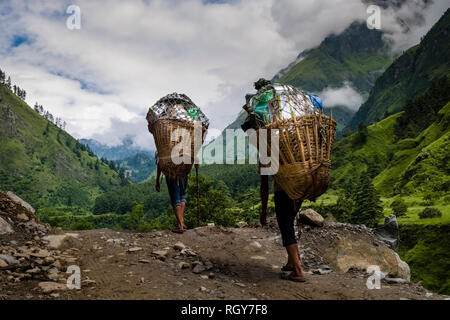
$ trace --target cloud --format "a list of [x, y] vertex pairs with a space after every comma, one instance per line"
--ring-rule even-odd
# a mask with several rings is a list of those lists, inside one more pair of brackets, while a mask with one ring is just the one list
[[331, 1], [317, 0], [304, 0], [300, 1], [284, 0], [278, 0], [274, 4], [271, 10], [273, 17], [277, 23], [277, 29], [280, 34], [289, 40], [294, 41], [297, 48], [302, 50], [314, 47], [318, 45], [329, 35], [333, 33], [338, 34], [344, 31], [349, 25], [355, 21], [364, 21], [367, 17], [366, 13], [367, 5], [365, 5], [359, 0], [335, 0]]
[[[0, 36], [0, 56], [2, 60], [2, 68], [11, 73], [15, 83], [27, 90], [29, 103], [33, 105], [36, 100], [56, 115], [60, 116], [68, 122], [68, 131], [76, 136], [88, 137], [100, 137], [105, 144], [120, 140], [124, 136], [129, 135], [134, 126], [118, 125], [115, 119], [141, 126], [134, 134], [141, 143], [147, 136], [145, 122], [135, 120], [144, 118], [149, 106], [168, 93], [177, 92], [184, 93], [191, 97], [211, 119], [212, 127], [223, 128], [240, 110], [245, 92], [252, 89], [252, 83], [260, 77], [270, 77], [296, 55], [296, 50], [289, 41], [279, 35], [270, 14], [271, 0], [238, 1], [231, 3], [206, 4], [199, 0], [173, 1], [156, 0], [149, 2], [134, 0], [126, 1], [113, 0], [106, 2], [82, 0], [76, 2], [81, 10], [81, 30], [68, 30], [65, 25], [67, 2], [27, 1], [2, 2], [0, 12], [9, 12], [0, 23], [0, 28], [9, 30]], [[16, 47], [10, 46], [15, 34], [26, 34], [29, 40]], [[275, 42], [278, 46], [267, 46]]]
[[[185, 93], [200, 106], [211, 121], [211, 129], [222, 129], [236, 118], [244, 102], [244, 93], [253, 91], [253, 82], [262, 77], [269, 78], [296, 58], [299, 52], [317, 45], [330, 33], [339, 33], [355, 20], [362, 21], [366, 18], [366, 6], [359, 0], [302, 0], [237, 0], [227, 1], [177, 0], [127, 1], [113, 0], [103, 1], [81, 0], [75, 1], [81, 10], [81, 30], [69, 30], [66, 26], [66, 10], [72, 1], [18, 0], [0, 0], [0, 67], [10, 74], [16, 84], [27, 90], [27, 102], [32, 105], [37, 101], [56, 116], [61, 117], [68, 122], [67, 130], [76, 137], [90, 138], [94, 137], [107, 144], [120, 143], [125, 136], [133, 136], [137, 145], [151, 148], [144, 118], [149, 106], [168, 93], [176, 92]], [[386, 19], [386, 28], [392, 31], [391, 39], [400, 47], [414, 40], [431, 25], [443, 6], [441, 1], [431, 6], [433, 12], [425, 10], [423, 24], [410, 39], [403, 40], [402, 29], [395, 28], [396, 19]], [[338, 101], [339, 93], [353, 97], [352, 92], [345, 88], [327, 92], [331, 102]], [[407, 15], [413, 9], [406, 8], [387, 12], [393, 15]]]
[[357, 91], [351, 87], [349, 83], [346, 83], [343, 87], [335, 89], [336, 88], [327, 88], [317, 95], [322, 99], [322, 100], [325, 107], [345, 106], [352, 110], [357, 111], [362, 103], [363, 99]]
[[410, 0], [404, 2], [402, 6], [398, 8], [394, 7], [383, 9], [381, 13], [381, 25], [382, 29], [385, 33], [384, 38], [391, 44], [391, 48], [394, 53], [400, 53], [419, 43], [421, 39], [432, 27], [449, 7], [449, 0], [435, 0], [431, 1], [417, 0]]

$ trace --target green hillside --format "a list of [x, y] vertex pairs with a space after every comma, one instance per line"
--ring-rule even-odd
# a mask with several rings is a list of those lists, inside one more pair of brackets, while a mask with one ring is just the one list
[[118, 174], [103, 163], [70, 135], [42, 117], [4, 86], [0, 84], [0, 190], [11, 190], [35, 207], [48, 206], [75, 206], [88, 207], [92, 205], [95, 198], [102, 192], [120, 184], [121, 180]]
[[398, 113], [368, 127], [366, 142], [362, 144], [357, 143], [359, 132], [343, 138], [337, 141], [333, 151], [333, 159], [331, 175], [331, 186], [335, 189], [350, 182], [362, 172], [369, 170], [372, 176], [376, 187], [384, 196], [392, 196], [396, 193], [408, 194], [421, 193], [428, 191], [445, 192], [450, 185], [449, 148], [448, 144], [450, 133], [449, 121], [450, 113], [450, 102], [439, 111], [437, 119], [427, 128], [416, 137], [397, 140], [394, 132], [396, 123], [403, 113]]
[[433, 80], [442, 76], [450, 74], [450, 8], [433, 27], [422, 40], [420, 44], [411, 48], [393, 62], [383, 75], [377, 80], [368, 100], [364, 103], [351, 121], [348, 126], [349, 129], [355, 129], [361, 121], [367, 123], [371, 123], [382, 119], [386, 111], [390, 114], [401, 111], [406, 101], [425, 91]]

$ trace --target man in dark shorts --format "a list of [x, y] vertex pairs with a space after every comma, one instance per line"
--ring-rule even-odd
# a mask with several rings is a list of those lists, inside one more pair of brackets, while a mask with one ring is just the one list
[[[295, 201], [289, 198], [283, 189], [274, 181], [274, 197], [276, 217], [281, 233], [283, 245], [286, 249], [288, 256], [287, 264], [280, 269], [284, 272], [290, 272], [290, 274], [282, 279], [298, 282], [304, 282], [306, 281], [304, 276], [299, 255], [298, 247], [294, 228], [294, 224], [298, 209], [301, 207], [301, 201]], [[261, 175], [261, 182], [260, 189], [262, 205], [261, 220], [261, 224], [265, 225], [265, 219], [267, 211], [268, 191], [268, 176]]]
[[[186, 228], [184, 221], [184, 211], [187, 203], [186, 198], [186, 192], [188, 181], [188, 175], [183, 178], [175, 179], [171, 179], [166, 176], [166, 182], [168, 189], [172, 206], [177, 220], [177, 227], [172, 231], [176, 233], [184, 233]], [[161, 170], [159, 162], [157, 168], [157, 172], [156, 183], [155, 188], [157, 192], [160, 192], [160, 182]], [[195, 163], [195, 166], [198, 170], [199, 165]]]

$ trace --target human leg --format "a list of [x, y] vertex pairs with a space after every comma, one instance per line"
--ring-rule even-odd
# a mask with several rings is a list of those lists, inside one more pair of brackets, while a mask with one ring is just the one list
[[291, 280], [300, 281], [304, 278], [301, 266], [301, 262], [299, 257], [297, 241], [295, 235], [294, 223], [297, 212], [296, 213], [294, 201], [290, 199], [284, 191], [276, 191], [274, 198], [276, 215], [282, 238], [283, 245], [286, 249], [288, 257], [287, 264], [282, 269], [282, 271], [292, 271]]

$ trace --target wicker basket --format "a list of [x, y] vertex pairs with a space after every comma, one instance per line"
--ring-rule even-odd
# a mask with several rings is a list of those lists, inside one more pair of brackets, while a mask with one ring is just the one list
[[[329, 182], [331, 161], [331, 154], [337, 123], [332, 117], [319, 114], [309, 114], [276, 121], [264, 127], [264, 129], [279, 129], [279, 168], [278, 172], [274, 177], [276, 183], [280, 185], [290, 198], [296, 200], [309, 200], [313, 201], [327, 190]], [[271, 150], [270, 138], [270, 134], [267, 134], [268, 140], [268, 150]]]
[[[194, 123], [192, 122], [184, 121], [176, 119], [159, 119], [152, 126], [152, 133], [154, 137], [157, 150], [157, 157], [162, 171], [164, 175], [171, 179], [175, 179], [184, 178], [191, 171], [194, 161], [199, 149], [195, 150], [194, 137]], [[188, 131], [190, 136], [191, 146], [190, 156], [191, 160], [190, 163], [177, 164], [173, 163], [171, 155], [174, 147], [180, 143], [180, 141], [171, 141], [172, 133], [177, 129], [184, 129]], [[202, 125], [202, 144], [204, 141], [206, 128]], [[183, 151], [190, 147], [186, 146]]]

